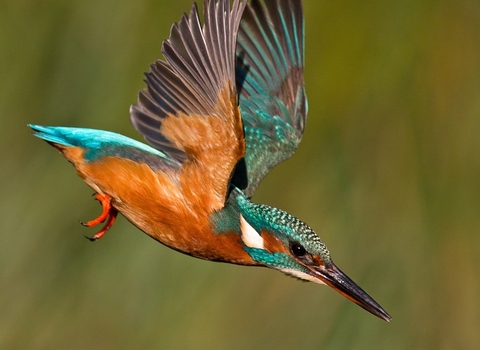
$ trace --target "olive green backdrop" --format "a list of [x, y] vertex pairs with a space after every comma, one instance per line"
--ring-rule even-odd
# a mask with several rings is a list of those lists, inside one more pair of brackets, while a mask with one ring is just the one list
[[298, 281], [271, 270], [205, 262], [181, 255], [153, 241], [122, 218], [103, 239], [93, 244], [82, 237], [96, 232], [77, 223], [98, 216], [102, 207], [91, 198], [92, 191], [77, 177], [72, 167], [50, 146], [31, 136], [27, 123], [91, 127], [115, 131], [141, 140], [128, 121], [128, 108], [135, 100], [148, 64], [160, 56], [160, 44], [168, 35], [170, 26], [190, 5], [190, 0], [152, 0], [148, 1], [78, 0], [2, 0], [0, 4], [0, 349], [458, 349], [480, 348], [480, 4], [477, 0], [413, 1], [305, 1], [306, 27], [306, 81], [310, 109], [304, 140], [295, 156], [270, 173], [253, 200], [283, 208], [310, 224], [326, 242], [336, 263], [394, 316], [389, 324], [377, 319], [326, 287]]

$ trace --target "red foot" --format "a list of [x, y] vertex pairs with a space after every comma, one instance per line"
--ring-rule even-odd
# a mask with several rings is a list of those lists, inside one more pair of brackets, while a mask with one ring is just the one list
[[113, 225], [115, 221], [118, 211], [112, 207], [111, 202], [111, 197], [108, 195], [95, 194], [95, 198], [101, 202], [103, 210], [100, 216], [86, 223], [81, 222], [82, 225], [88, 227], [92, 227], [97, 225], [103, 222], [108, 218], [106, 223], [103, 228], [92, 237], [85, 237], [91, 241], [95, 241], [101, 238]]

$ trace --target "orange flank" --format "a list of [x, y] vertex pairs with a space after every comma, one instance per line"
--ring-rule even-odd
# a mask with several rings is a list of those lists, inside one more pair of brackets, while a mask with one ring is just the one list
[[[187, 181], [182, 179], [182, 173], [153, 172], [146, 164], [138, 163], [124, 158], [106, 157], [101, 160], [83, 165], [78, 168], [85, 175], [87, 183], [92, 181], [105, 193], [112, 197], [112, 205], [130, 221], [154, 239], [172, 248], [197, 257], [211, 260], [234, 261], [245, 264], [252, 263], [250, 256], [243, 250], [240, 237], [232, 233], [226, 233], [216, 234], [212, 231], [209, 218], [212, 210], [205, 205], [196, 201], [191, 197], [192, 191], [186, 185]], [[195, 166], [195, 162], [190, 164], [191, 168]]]
[[235, 96], [228, 83], [221, 93], [213, 115], [206, 116], [181, 114], [167, 117], [162, 124], [162, 132], [179, 148], [187, 152], [188, 158], [182, 165], [181, 171], [165, 170], [156, 173], [148, 165], [125, 158], [107, 156], [95, 161], [89, 162], [84, 159], [85, 149], [53, 144], [75, 167], [79, 176], [95, 191], [103, 207], [102, 215], [88, 223], [93, 225], [102, 221], [110, 214], [109, 220], [102, 230], [92, 237], [92, 241], [101, 238], [112, 225], [116, 215], [112, 215], [112, 209], [120, 212], [131, 222], [154, 239], [174, 249], [199, 258], [249, 265], [257, 265], [243, 248], [243, 243], [240, 236], [234, 232], [218, 233], [213, 232], [210, 223], [210, 216], [214, 211], [223, 209], [231, 170], [244, 154], [245, 146], [240, 116]]

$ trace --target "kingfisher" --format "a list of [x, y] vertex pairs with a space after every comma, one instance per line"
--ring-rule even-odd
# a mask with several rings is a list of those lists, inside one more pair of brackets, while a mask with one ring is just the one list
[[195, 2], [192, 6], [189, 15], [185, 14], [171, 27], [170, 36], [162, 45], [163, 60], [156, 60], [145, 75], [146, 88], [139, 92], [137, 103], [130, 107], [130, 121], [151, 146], [113, 132], [87, 128], [29, 125], [35, 135], [55, 147], [75, 168], [78, 174], [95, 192], [95, 197], [102, 205], [102, 214], [82, 225], [89, 227], [105, 224], [90, 240], [98, 240], [111, 228], [119, 212], [139, 229], [162, 244], [187, 255], [206, 260], [272, 268], [299, 279], [327, 285], [369, 312], [387, 322], [392, 318], [385, 310], [335, 265], [324, 242], [308, 225], [283, 210], [252, 202], [251, 198], [265, 175], [276, 165], [292, 156], [300, 143], [305, 126], [307, 113], [307, 100], [304, 85], [304, 24], [301, 0], [228, 0], [205, 0], [203, 25]]

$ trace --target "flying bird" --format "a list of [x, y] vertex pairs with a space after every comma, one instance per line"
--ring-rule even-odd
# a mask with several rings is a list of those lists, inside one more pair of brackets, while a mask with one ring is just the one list
[[90, 240], [98, 240], [112, 227], [118, 212], [152, 238], [173, 249], [197, 258], [243, 265], [269, 267], [300, 279], [328, 285], [369, 312], [386, 321], [391, 319], [388, 313], [334, 264], [329, 251], [319, 236], [306, 224], [283, 210], [252, 202], [251, 198], [264, 177], [274, 166], [293, 155], [300, 143], [305, 126], [307, 111], [307, 100], [304, 85], [304, 24], [301, 0], [252, 0], [249, 4], [244, 0], [205, 0], [203, 25], [196, 4], [172, 26], [170, 36], [162, 45], [163, 60], [154, 61], [146, 75], [146, 88], [139, 92], [138, 101], [130, 109], [130, 121], [151, 146], [113, 132], [84, 128], [29, 125], [36, 136], [46, 141], [58, 150], [72, 163], [80, 177], [94, 190], [103, 210], [101, 216], [82, 224], [91, 227], [107, 222]]

